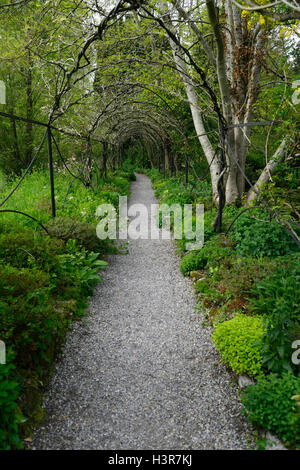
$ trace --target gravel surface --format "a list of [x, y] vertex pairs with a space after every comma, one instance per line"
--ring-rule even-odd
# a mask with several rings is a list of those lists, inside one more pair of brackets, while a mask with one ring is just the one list
[[[202, 325], [202, 317], [195, 308], [196, 301], [190, 281], [182, 276], [179, 270], [179, 260], [175, 253], [174, 242], [169, 240], [130, 240], [128, 254], [109, 256], [110, 265], [103, 275], [104, 282], [98, 285], [91, 300], [88, 319], [76, 324], [69, 335], [63, 358], [56, 366], [52, 382], [45, 401], [48, 412], [47, 418], [37, 430], [31, 448], [36, 449], [130, 449], [134, 450], [149, 449], [179, 450], [188, 449], [247, 449], [255, 447], [251, 436], [252, 428], [241, 415], [241, 407], [234, 378], [222, 364], [210, 341], [211, 329]], [[137, 174], [137, 181], [133, 183], [130, 203], [144, 203], [149, 207], [155, 200], [149, 178]]]

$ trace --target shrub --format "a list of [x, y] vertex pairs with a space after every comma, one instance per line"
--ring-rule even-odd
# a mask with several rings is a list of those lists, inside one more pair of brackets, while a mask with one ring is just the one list
[[229, 366], [238, 374], [247, 374], [250, 376], [256, 376], [261, 370], [261, 347], [259, 343], [263, 334], [262, 319], [259, 317], [250, 317], [242, 314], [238, 314], [233, 319], [217, 324], [212, 336], [213, 341], [216, 347], [222, 356], [222, 361]]
[[[179, 253], [184, 253], [186, 250], [186, 244], [195, 241], [193, 240], [189, 240], [185, 235], [184, 231], [184, 227], [185, 223], [191, 224], [193, 231], [197, 230], [196, 229], [198, 223], [202, 222], [198, 219], [194, 213], [191, 218], [189, 217], [183, 219], [184, 223], [183, 222], [182, 238], [176, 240], [177, 246]], [[205, 243], [203, 249], [205, 252], [208, 241], [214, 237], [215, 242], [214, 245], [216, 245], [216, 234], [211, 224], [214, 218], [207, 210], [204, 214], [204, 237]], [[217, 244], [217, 245], [219, 249], [219, 244]], [[171, 222], [173, 218], [172, 216]]]
[[[239, 299], [243, 305], [243, 307], [250, 311], [248, 306], [249, 298], [252, 294], [253, 285], [274, 271], [277, 262], [268, 258], [260, 259], [259, 262], [256, 258], [235, 256], [226, 256], [224, 251], [224, 258], [219, 260], [219, 268], [217, 272], [220, 290], [224, 293], [231, 299]], [[261, 310], [260, 314], [264, 314], [265, 312]], [[218, 264], [216, 266], [217, 269]]]
[[38, 266], [38, 267], [48, 271], [53, 264], [55, 264], [55, 259], [58, 254], [62, 254], [64, 251], [64, 243], [60, 240], [52, 239], [46, 235], [42, 235], [32, 230], [28, 229], [21, 233], [12, 231], [0, 235], [0, 258], [2, 262], [17, 267], [31, 267], [33, 263]]
[[66, 243], [70, 239], [76, 240], [78, 244], [88, 250], [95, 251], [103, 251], [105, 245], [105, 241], [99, 240], [96, 234], [96, 230], [93, 224], [91, 224], [74, 219], [62, 217], [58, 217], [51, 220], [46, 226], [47, 230], [49, 231], [50, 235], [58, 239], [62, 240]]
[[192, 271], [201, 269], [205, 267], [207, 261], [208, 260], [204, 257], [202, 249], [201, 251], [192, 251], [182, 258], [180, 265], [180, 269], [183, 275], [187, 275]]
[[35, 269], [24, 268], [20, 269], [7, 265], [2, 267], [0, 273], [0, 298], [5, 300], [6, 299], [13, 301], [18, 301], [17, 297], [25, 297], [31, 293], [41, 291], [45, 286], [49, 286], [49, 278], [48, 274], [42, 271]]
[[255, 385], [250, 385], [242, 395], [242, 402], [245, 407], [245, 414], [251, 422], [268, 430], [275, 433], [286, 445], [300, 447], [300, 409], [299, 405], [295, 399], [300, 393], [300, 377], [296, 377], [286, 371], [282, 376], [273, 373], [265, 377], [260, 377]]
[[136, 177], [134, 172], [133, 171], [128, 169], [128, 171], [127, 171], [123, 169], [123, 170], [118, 173], [118, 176], [131, 181], [136, 181]]
[[284, 268], [278, 268], [273, 275], [258, 282], [251, 292], [252, 298], [248, 307], [255, 313], [260, 314], [264, 314], [264, 334], [262, 339], [263, 345], [263, 364], [269, 371], [280, 372], [283, 368], [292, 372], [293, 366], [291, 362], [291, 358], [293, 351], [291, 346], [293, 341], [297, 338], [297, 331], [300, 326], [300, 307], [299, 303], [300, 293], [300, 267], [299, 258], [295, 258], [296, 264], [288, 266]]
[[[113, 185], [117, 188], [117, 192], [121, 194], [121, 195], [125, 195], [128, 194], [130, 187], [129, 177], [128, 174], [124, 175], [123, 173], [123, 177], [116, 175], [118, 176], [109, 176], [106, 180], [106, 182]], [[98, 194], [101, 196], [101, 188]]]
[[257, 215], [258, 219], [266, 219], [264, 220], [259, 220], [252, 218], [250, 213], [248, 212], [240, 216], [235, 223], [233, 229], [233, 237], [235, 240], [238, 254], [242, 255], [259, 256], [279, 256], [294, 252], [298, 250], [296, 243], [293, 240], [287, 233], [283, 227], [278, 224], [275, 220], [268, 220], [267, 214], [264, 214], [263, 211], [251, 211], [253, 215]]
[[15, 355], [14, 362], [18, 368], [37, 367], [41, 369], [50, 362], [49, 354], [55, 344], [56, 339], [60, 340], [62, 335], [66, 330], [69, 324], [69, 317], [56, 311], [49, 298], [50, 280], [48, 275], [39, 270], [26, 268], [20, 269], [7, 266], [1, 269], [0, 278], [0, 297], [3, 299], [0, 305], [1, 312], [0, 321], [0, 325], [1, 337], [8, 345], [12, 347]]
[[235, 252], [230, 241], [226, 239], [219, 235], [215, 235], [207, 241], [206, 241], [202, 250], [203, 254], [207, 260], [207, 265], [212, 268], [219, 267], [221, 263], [227, 262], [230, 266], [234, 263]]
[[223, 299], [223, 298], [222, 294], [217, 290], [215, 289], [214, 284], [209, 276], [208, 276], [203, 279], [199, 279], [195, 284], [194, 287], [197, 293], [204, 299], [208, 297], [211, 301], [217, 304], [221, 303]]
[[93, 288], [101, 279], [98, 274], [98, 271], [106, 266], [106, 262], [102, 260], [98, 260], [99, 253], [87, 252], [84, 248], [80, 251], [76, 250], [67, 254], [60, 255], [57, 260], [57, 264], [52, 275], [52, 290], [55, 295], [59, 294], [65, 298], [69, 298], [66, 287], [71, 286], [71, 298], [77, 299], [79, 300], [91, 294]]
[[18, 410], [17, 401], [20, 387], [18, 383], [13, 379], [12, 374], [15, 368], [12, 364], [0, 364], [0, 450], [18, 449], [22, 448], [22, 442], [19, 437], [18, 432], [18, 426], [22, 420], [22, 416]]
[[105, 190], [106, 191], [101, 191], [100, 195], [101, 197], [102, 202], [104, 202], [112, 205], [117, 208], [119, 204], [119, 196], [118, 192]]

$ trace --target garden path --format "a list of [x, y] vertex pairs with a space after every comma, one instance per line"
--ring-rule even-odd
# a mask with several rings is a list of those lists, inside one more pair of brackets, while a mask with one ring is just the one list
[[[131, 240], [128, 245], [129, 253], [109, 256], [109, 266], [103, 274], [103, 282], [96, 287], [90, 305], [88, 318], [79, 323], [74, 323], [74, 329], [69, 335], [63, 358], [57, 365], [45, 404], [48, 409], [48, 416], [36, 432], [31, 448], [38, 449], [177, 449], [246, 449], [255, 447], [251, 436], [251, 427], [241, 415], [242, 406], [238, 398], [237, 386], [233, 376], [222, 364], [211, 342], [211, 329], [203, 325], [202, 315], [195, 308], [196, 300], [190, 280], [183, 277], [179, 270], [179, 260], [175, 252], [174, 242], [169, 240]], [[132, 183], [130, 204], [143, 203], [148, 207], [156, 202], [150, 181], [145, 175], [137, 175], [137, 181]]]

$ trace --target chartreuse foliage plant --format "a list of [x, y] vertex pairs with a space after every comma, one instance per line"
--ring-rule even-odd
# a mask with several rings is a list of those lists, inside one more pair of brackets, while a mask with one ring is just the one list
[[223, 362], [228, 365], [238, 374], [247, 374], [254, 377], [260, 373], [262, 360], [261, 351], [261, 346], [260, 342], [263, 334], [263, 326], [261, 317], [252, 317], [241, 314], [238, 314], [232, 319], [216, 325], [212, 337], [214, 343], [217, 349], [221, 354]]
[[242, 395], [242, 402], [245, 407], [245, 413], [249, 420], [254, 424], [276, 434], [282, 440], [285, 445], [300, 449], [300, 376], [295, 376], [288, 372], [286, 372], [281, 375], [272, 373], [267, 376], [263, 376], [259, 377], [257, 383], [248, 387]]

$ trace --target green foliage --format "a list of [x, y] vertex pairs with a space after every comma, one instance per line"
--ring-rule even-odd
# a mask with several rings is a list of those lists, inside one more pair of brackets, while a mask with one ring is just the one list
[[261, 347], [259, 343], [263, 333], [262, 319], [259, 317], [250, 317], [242, 314], [238, 314], [233, 319], [217, 324], [212, 336], [213, 341], [216, 347], [222, 355], [222, 361], [229, 366], [238, 374], [247, 374], [252, 377], [260, 373], [261, 367]]
[[[249, 211], [240, 216], [234, 224], [233, 233], [233, 237], [236, 243], [237, 252], [241, 255], [258, 256], [279, 256], [288, 254], [299, 250], [296, 244], [283, 227], [282, 227], [274, 220], [268, 220], [267, 215], [260, 210], [250, 214]], [[262, 220], [257, 220], [250, 215], [254, 215]]]
[[17, 381], [14, 380], [13, 375], [15, 368], [12, 364], [0, 364], [0, 450], [21, 449], [22, 447], [22, 442], [19, 437], [18, 430], [18, 425], [22, 422], [23, 418], [18, 410], [17, 401], [20, 387]]
[[202, 250], [204, 255], [208, 261], [208, 266], [211, 268], [219, 267], [223, 263], [230, 260], [230, 263], [233, 264], [235, 260], [235, 252], [233, 248], [232, 243], [228, 240], [221, 236], [213, 234], [210, 239], [205, 242]]
[[[130, 173], [123, 172], [123, 177], [119, 176], [119, 171], [112, 173], [108, 173], [107, 179], [102, 179], [94, 190], [90, 187], [86, 187], [78, 180], [74, 181], [70, 190], [69, 186], [70, 182], [69, 174], [65, 171], [60, 171], [55, 176], [55, 195], [57, 218], [75, 219], [96, 226], [97, 222], [96, 214], [96, 210], [99, 205], [103, 203], [110, 203], [116, 206], [117, 210], [119, 202], [118, 195], [129, 195], [130, 179]], [[31, 174], [27, 175], [21, 185], [6, 204], [5, 208], [27, 212], [43, 224], [47, 224], [51, 219], [51, 207], [49, 177], [48, 171], [34, 170]], [[36, 230], [38, 227], [36, 223], [31, 220], [20, 215], [5, 213], [0, 213], [1, 227], [8, 227], [8, 229], [23, 232], [24, 228], [30, 227]], [[0, 186], [0, 200], [4, 199], [19, 179], [15, 177]]]
[[[131, 173], [117, 171], [114, 175], [109, 175], [106, 180], [106, 184], [109, 184], [114, 186], [115, 187], [115, 191], [122, 195], [126, 195], [129, 194], [130, 183]], [[111, 198], [113, 197], [108, 195], [107, 202], [111, 202], [114, 204], [115, 201], [117, 207], [118, 202], [115, 198], [114, 202], [110, 199], [109, 201], [109, 197]], [[103, 189], [99, 188], [99, 196], [102, 196], [102, 190]], [[115, 194], [114, 197], [116, 196]]]
[[21, 268], [26, 267], [31, 267], [35, 265], [40, 269], [48, 271], [56, 262], [56, 256], [63, 253], [65, 251], [64, 244], [61, 240], [50, 238], [44, 233], [38, 233], [29, 228], [21, 232], [10, 231], [0, 235], [0, 257], [1, 263]]
[[136, 176], [134, 172], [134, 166], [129, 164], [125, 162], [124, 161], [122, 167], [121, 171], [118, 172], [118, 176], [130, 181], [136, 181]]
[[53, 359], [52, 352], [69, 325], [69, 318], [56, 311], [52, 300], [49, 296], [50, 279], [47, 274], [35, 269], [24, 268], [20, 270], [7, 266], [1, 270], [0, 279], [0, 295], [2, 299], [1, 306], [2, 311], [0, 322], [1, 337], [8, 345], [12, 347], [15, 355], [14, 363], [18, 369], [36, 368], [42, 373], [43, 367], [48, 369], [50, 360]]
[[179, 177], [163, 178], [155, 169], [147, 172], [151, 178], [155, 191], [156, 197], [162, 202], [170, 205], [175, 204], [180, 204], [182, 207], [184, 204], [201, 203], [207, 204], [205, 189], [209, 198], [211, 195], [211, 190], [205, 182], [201, 184], [192, 178], [190, 178], [188, 185], [184, 184], [183, 179]]
[[96, 234], [95, 227], [91, 224], [74, 219], [63, 217], [58, 217], [51, 220], [46, 226], [48, 231], [51, 236], [66, 242], [71, 239], [75, 240], [79, 245], [89, 250], [98, 250], [103, 251], [104, 243], [100, 240], [98, 238]]
[[223, 297], [222, 293], [215, 288], [211, 276], [207, 276], [202, 279], [200, 279], [195, 283], [194, 287], [200, 298], [206, 303], [207, 303], [208, 298], [210, 303], [219, 305], [223, 301]]
[[182, 259], [180, 263], [180, 269], [182, 273], [186, 276], [187, 275], [192, 271], [198, 270], [204, 268], [206, 264], [207, 260], [202, 250], [200, 251], [192, 251], [182, 258]]
[[[100, 185], [94, 191], [77, 181], [73, 184], [66, 200], [65, 196], [69, 183], [64, 173], [57, 175], [55, 188], [58, 218], [52, 220], [49, 193], [48, 173], [43, 171], [35, 171], [28, 175], [8, 203], [8, 207], [29, 212], [46, 226], [51, 236], [47, 235], [36, 223], [22, 217], [9, 214], [1, 214], [0, 239], [0, 337], [12, 353], [11, 374], [6, 373], [4, 368], [0, 369], [0, 448], [17, 448], [21, 445], [20, 436], [24, 437], [43, 416], [42, 399], [42, 387], [47, 383], [55, 357], [62, 348], [67, 331], [73, 319], [81, 317], [84, 313], [87, 298], [92, 294], [93, 288], [100, 279], [98, 272], [108, 264], [99, 258], [99, 255], [111, 249], [109, 242], [100, 240], [96, 235], [96, 225], [98, 220], [95, 214], [97, 206], [103, 202], [118, 205], [119, 194], [124, 195], [128, 193], [130, 182], [130, 172], [125, 171], [120, 177], [120, 172], [108, 173], [108, 177], [100, 181]], [[0, 198], [6, 195], [17, 181], [1, 177]], [[21, 421], [20, 410], [23, 416]]]
[[68, 291], [67, 286], [72, 287], [71, 292], [71, 298], [80, 299], [91, 294], [94, 286], [101, 279], [98, 274], [99, 270], [107, 266], [107, 262], [98, 259], [99, 255], [100, 254], [86, 251], [83, 247], [79, 252], [75, 244], [70, 253], [59, 255], [57, 261], [58, 261], [53, 271], [51, 279], [51, 285], [54, 296], [60, 294], [65, 298]]
[[299, 303], [300, 293], [300, 267], [299, 256], [295, 255], [293, 260], [287, 259], [284, 267], [277, 268], [273, 275], [258, 282], [251, 292], [252, 296], [249, 307], [255, 314], [264, 314], [264, 328], [265, 332], [262, 339], [263, 343], [263, 365], [268, 371], [279, 372], [283, 369], [290, 371], [296, 368], [291, 362], [291, 358], [293, 351], [291, 346], [293, 341], [299, 336], [300, 318], [300, 307]]
[[[38, 415], [37, 408], [41, 403], [39, 390], [41, 385], [47, 378], [56, 354], [60, 349], [72, 319], [82, 315], [85, 304], [85, 300], [99, 280], [98, 271], [108, 264], [98, 259], [99, 255], [78, 246], [74, 240], [67, 242], [63, 253], [59, 241], [55, 240], [50, 250], [44, 252], [42, 259], [29, 257], [20, 258], [22, 263], [30, 267], [19, 268], [8, 265], [3, 265], [0, 272], [0, 326], [1, 338], [14, 351], [14, 358], [13, 362], [16, 368], [19, 386], [22, 383], [22, 409], [30, 424], [33, 418]], [[34, 243], [36, 257], [44, 241], [40, 244]], [[10, 234], [6, 234], [15, 247], [16, 238], [10, 238]], [[47, 272], [37, 269], [40, 264]], [[37, 385], [31, 391], [32, 385], [36, 381]], [[58, 248], [55, 252], [53, 258], [53, 248]], [[9, 253], [9, 244], [6, 249]]]
[[242, 401], [246, 409], [245, 414], [251, 422], [270, 431], [275, 433], [286, 445], [300, 448], [300, 409], [299, 405], [295, 399], [300, 393], [300, 376], [296, 377], [291, 374], [286, 372], [281, 376], [273, 373], [266, 377], [260, 377], [255, 385], [250, 385], [242, 395]]

